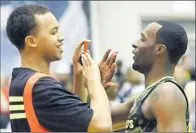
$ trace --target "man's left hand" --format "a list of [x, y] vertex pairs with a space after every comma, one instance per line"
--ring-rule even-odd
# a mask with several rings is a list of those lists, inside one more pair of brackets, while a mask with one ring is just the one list
[[101, 79], [102, 85], [103, 85], [105, 89], [112, 88], [113, 88], [114, 83], [111, 82], [111, 80], [114, 74], [116, 66], [116, 63], [115, 63], [117, 55], [117, 52], [113, 52], [111, 56], [109, 56], [109, 55], [111, 51], [111, 49], [110, 49], [108, 50], [107, 50], [104, 56], [99, 65], [99, 67], [101, 75]]

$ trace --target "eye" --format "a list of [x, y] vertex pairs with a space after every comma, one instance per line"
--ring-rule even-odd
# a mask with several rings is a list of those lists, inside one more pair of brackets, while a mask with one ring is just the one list
[[54, 35], [58, 32], [58, 28], [54, 28], [51, 30], [51, 34]]
[[144, 39], [142, 38], [140, 38], [140, 41], [144, 42]]
[[55, 31], [52, 31], [51, 34], [54, 35], [58, 32]]

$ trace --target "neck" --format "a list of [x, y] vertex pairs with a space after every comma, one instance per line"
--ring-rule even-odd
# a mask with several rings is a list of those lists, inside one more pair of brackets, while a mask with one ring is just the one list
[[145, 74], [144, 73], [145, 79], [145, 86], [146, 88], [157, 81], [164, 77], [169, 76], [173, 76], [175, 68], [175, 66], [173, 65], [166, 65], [168, 66], [159, 65], [155, 64], [157, 65], [154, 65], [149, 73]]
[[22, 61], [21, 63], [22, 67], [29, 68], [38, 72], [46, 74], [49, 74], [50, 62], [48, 62], [39, 56], [37, 55], [39, 54], [33, 54], [27, 53], [29, 54], [21, 53], [21, 61]]

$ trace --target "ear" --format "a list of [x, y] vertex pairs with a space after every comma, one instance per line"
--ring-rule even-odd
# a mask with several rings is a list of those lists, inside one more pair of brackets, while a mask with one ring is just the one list
[[157, 44], [155, 48], [155, 54], [159, 56], [165, 53], [166, 51], [166, 46], [162, 44]]
[[25, 39], [25, 44], [30, 47], [35, 47], [33, 48], [37, 47], [37, 45], [35, 41], [35, 38], [32, 36], [27, 36]]

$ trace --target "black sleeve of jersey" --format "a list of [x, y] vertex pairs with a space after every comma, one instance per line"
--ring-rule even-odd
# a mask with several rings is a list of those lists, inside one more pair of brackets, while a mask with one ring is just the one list
[[90, 122], [93, 115], [93, 111], [90, 107], [89, 104], [83, 103], [79, 98], [79, 97], [71, 93], [58, 82], [54, 79], [50, 77], [43, 77], [37, 81], [33, 88], [33, 104], [34, 108], [39, 124], [48, 130], [56, 132], [87, 132], [88, 126]]

